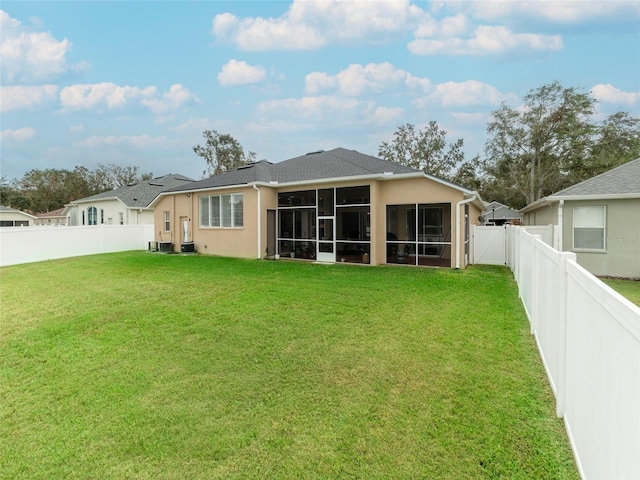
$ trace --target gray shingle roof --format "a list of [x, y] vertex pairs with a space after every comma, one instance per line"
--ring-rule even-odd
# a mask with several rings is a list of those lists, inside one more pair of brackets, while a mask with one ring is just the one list
[[283, 183], [319, 180], [333, 178], [363, 176], [391, 172], [395, 174], [410, 173], [422, 173], [415, 169], [343, 148], [337, 148], [332, 150], [315, 152], [293, 158], [277, 163], [271, 163], [264, 160], [212, 177], [185, 186], [174, 188], [167, 191], [176, 191], [206, 189], [234, 185], [248, 184], [254, 182], [274, 182]]
[[555, 193], [550, 198], [556, 197], [577, 196], [640, 194], [640, 157], [594, 177]]
[[151, 203], [158, 194], [177, 187], [193, 183], [193, 179], [177, 174], [171, 174], [141, 182], [134, 185], [119, 188], [80, 199], [71, 203], [88, 202], [113, 198], [117, 198], [130, 208], [145, 208]]

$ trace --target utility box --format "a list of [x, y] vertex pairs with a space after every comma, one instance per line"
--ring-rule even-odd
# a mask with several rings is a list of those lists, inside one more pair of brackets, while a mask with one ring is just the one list
[[195, 251], [195, 247], [194, 242], [185, 242], [181, 244], [181, 252], [184, 253], [190, 253]]

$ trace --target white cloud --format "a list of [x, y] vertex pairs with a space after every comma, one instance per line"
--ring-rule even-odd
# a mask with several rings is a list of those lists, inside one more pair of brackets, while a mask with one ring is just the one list
[[499, 90], [492, 86], [475, 80], [470, 80], [463, 82], [448, 82], [436, 85], [434, 91], [430, 94], [415, 101], [416, 106], [423, 108], [428, 105], [437, 104], [447, 107], [458, 106], [497, 105], [505, 101], [514, 101], [518, 98], [512, 94], [502, 94]]
[[263, 67], [250, 65], [245, 61], [240, 61], [232, 59], [223, 66], [221, 71], [217, 76], [219, 84], [224, 87], [228, 86], [243, 85], [261, 82], [266, 78], [266, 71]]
[[0, 139], [5, 140], [12, 139], [18, 141], [24, 141], [29, 139], [36, 135], [36, 131], [34, 128], [28, 127], [23, 128], [15, 129], [8, 129], [0, 131]]
[[597, 20], [601, 21], [611, 19], [625, 22], [640, 15], [640, 3], [635, 0], [625, 1], [581, 0], [541, 1], [504, 0], [500, 1], [462, 2], [456, 5], [472, 12], [475, 18], [494, 21], [508, 21], [515, 18], [540, 19], [557, 24], [576, 24], [592, 20]]
[[63, 107], [78, 109], [98, 108], [103, 107], [114, 108], [123, 106], [130, 100], [154, 97], [158, 90], [154, 87], [149, 87], [142, 89], [137, 87], [125, 86], [119, 86], [109, 82], [95, 84], [78, 84], [63, 88], [60, 93], [60, 100]]
[[92, 136], [82, 141], [75, 142], [73, 146], [95, 148], [100, 147], [125, 146], [129, 146], [137, 148], [147, 148], [151, 146], [158, 146], [166, 143], [166, 138], [162, 136], [158, 137], [154, 137], [147, 135], [139, 135], [137, 136]]
[[212, 22], [212, 31], [219, 41], [237, 44], [241, 50], [255, 51], [278, 50], [308, 50], [320, 48], [331, 43], [357, 42], [368, 43], [380, 43], [393, 35], [401, 35], [405, 30], [408, 22], [422, 12], [418, 7], [410, 4], [409, 0], [316, 1], [294, 0], [285, 14], [277, 18], [250, 17], [242, 19], [228, 13], [217, 15]]
[[123, 107], [132, 102], [138, 102], [148, 108], [155, 114], [163, 114], [177, 109], [187, 104], [200, 101], [196, 95], [180, 84], [175, 84], [171, 86], [169, 91], [159, 95], [156, 86], [150, 86], [142, 88], [131, 86], [121, 86], [108, 82], [96, 84], [78, 84], [63, 88], [60, 93], [60, 100], [63, 107], [71, 109], [101, 109], [105, 107], [112, 109]]
[[481, 25], [476, 28], [468, 35], [461, 37], [416, 38], [408, 44], [409, 52], [420, 55], [436, 55], [440, 54], [476, 56], [502, 54], [506, 52], [516, 50], [539, 51], [554, 51], [562, 49], [563, 45], [562, 38], [558, 35], [550, 35], [523, 33], [514, 33], [504, 26], [495, 26]]
[[55, 99], [58, 91], [58, 87], [54, 85], [31, 86], [2, 86], [0, 89], [0, 110], [3, 112], [25, 109], [33, 109], [47, 102]]
[[632, 107], [640, 103], [640, 92], [624, 92], [609, 84], [599, 84], [594, 86], [591, 90], [592, 95], [601, 103], [607, 103], [619, 105], [624, 105], [628, 107]]
[[[334, 126], [354, 123], [363, 124], [381, 124], [394, 120], [403, 114], [404, 110], [400, 108], [379, 107], [372, 101], [364, 101], [348, 98], [327, 95], [325, 96], [308, 96], [300, 98], [293, 98], [263, 102], [258, 106], [258, 110], [261, 115], [291, 119], [294, 118], [316, 122], [320, 121], [329, 122]], [[274, 120], [263, 119], [270, 122]]]
[[373, 113], [372, 118], [374, 122], [381, 125], [387, 124], [400, 118], [405, 114], [405, 109], [398, 107], [377, 107]]
[[429, 79], [416, 77], [404, 70], [395, 68], [392, 64], [387, 62], [378, 64], [371, 63], [364, 66], [359, 64], [352, 64], [337, 74], [332, 76], [322, 72], [312, 72], [305, 77], [305, 92], [311, 94], [315, 94], [325, 90], [336, 90], [345, 95], [352, 96], [359, 96], [366, 93], [379, 93], [390, 90], [395, 91], [403, 91], [408, 88], [415, 89], [427, 90], [430, 84]]
[[170, 111], [174, 111], [185, 105], [193, 103], [199, 103], [200, 101], [198, 97], [181, 84], [173, 84], [168, 92], [163, 93], [161, 98], [142, 98], [141, 103], [151, 109], [154, 114], [162, 114]]
[[67, 56], [73, 45], [68, 39], [58, 40], [49, 32], [35, 32], [23, 26], [21, 22], [11, 17], [4, 11], [0, 10], [0, 61], [2, 65], [2, 81], [7, 83], [22, 82], [36, 82], [49, 80], [57, 77], [69, 71], [85, 70], [89, 64], [83, 63], [70, 65], [67, 60]]
[[73, 125], [69, 127], [69, 132], [74, 133], [78, 132], [82, 132], [84, 130], [84, 126], [81, 124], [77, 124], [79, 125]]

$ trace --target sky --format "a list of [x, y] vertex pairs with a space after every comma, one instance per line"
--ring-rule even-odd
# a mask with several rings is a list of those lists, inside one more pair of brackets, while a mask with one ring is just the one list
[[640, 1], [401, 1], [126, 1], [1, 1], [0, 6], [0, 133], [0, 176], [16, 180], [32, 169], [71, 169], [80, 164], [92, 170], [101, 165], [138, 166], [140, 172], [158, 176], [175, 173], [201, 179], [206, 162], [193, 152], [193, 145], [202, 144], [205, 129], [230, 134], [259, 160], [280, 161], [314, 151], [341, 147], [376, 156], [381, 142], [390, 141], [399, 125], [410, 123], [420, 129], [435, 120], [451, 142], [462, 137], [467, 158], [483, 153], [487, 122], [503, 102], [517, 109], [526, 93], [554, 81], [590, 94], [598, 101], [597, 115], [600, 119], [619, 110], [640, 117]]

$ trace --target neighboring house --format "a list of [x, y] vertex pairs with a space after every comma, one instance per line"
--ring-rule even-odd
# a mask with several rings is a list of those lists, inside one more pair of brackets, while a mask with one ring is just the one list
[[33, 226], [37, 218], [36, 216], [20, 211], [10, 207], [0, 206], [0, 227], [10, 227]]
[[192, 248], [201, 253], [244, 258], [284, 257], [319, 261], [379, 264], [392, 263], [454, 267], [465, 267], [468, 259], [469, 221], [477, 219], [484, 205], [478, 193], [414, 169], [351, 150], [338, 148], [328, 151], [314, 152], [278, 163], [258, 161], [228, 172], [161, 193], [151, 204], [155, 209], [156, 241], [176, 251]]
[[67, 221], [66, 208], [61, 208], [48, 212], [39, 214], [36, 216], [35, 225], [42, 226], [62, 226], [66, 225]]
[[503, 204], [494, 201], [494, 202], [489, 203], [481, 214], [483, 218], [483, 223], [487, 225], [521, 224], [523, 216], [520, 212], [514, 210]]
[[525, 225], [557, 225], [558, 244], [561, 250], [576, 253], [578, 263], [595, 275], [640, 278], [640, 157], [599, 175], [539, 200], [522, 209]]
[[148, 206], [156, 196], [163, 191], [193, 182], [194, 180], [181, 175], [170, 174], [132, 185], [73, 201], [66, 205], [67, 224], [72, 226], [105, 224], [118, 225], [153, 224], [154, 220], [153, 208]]

